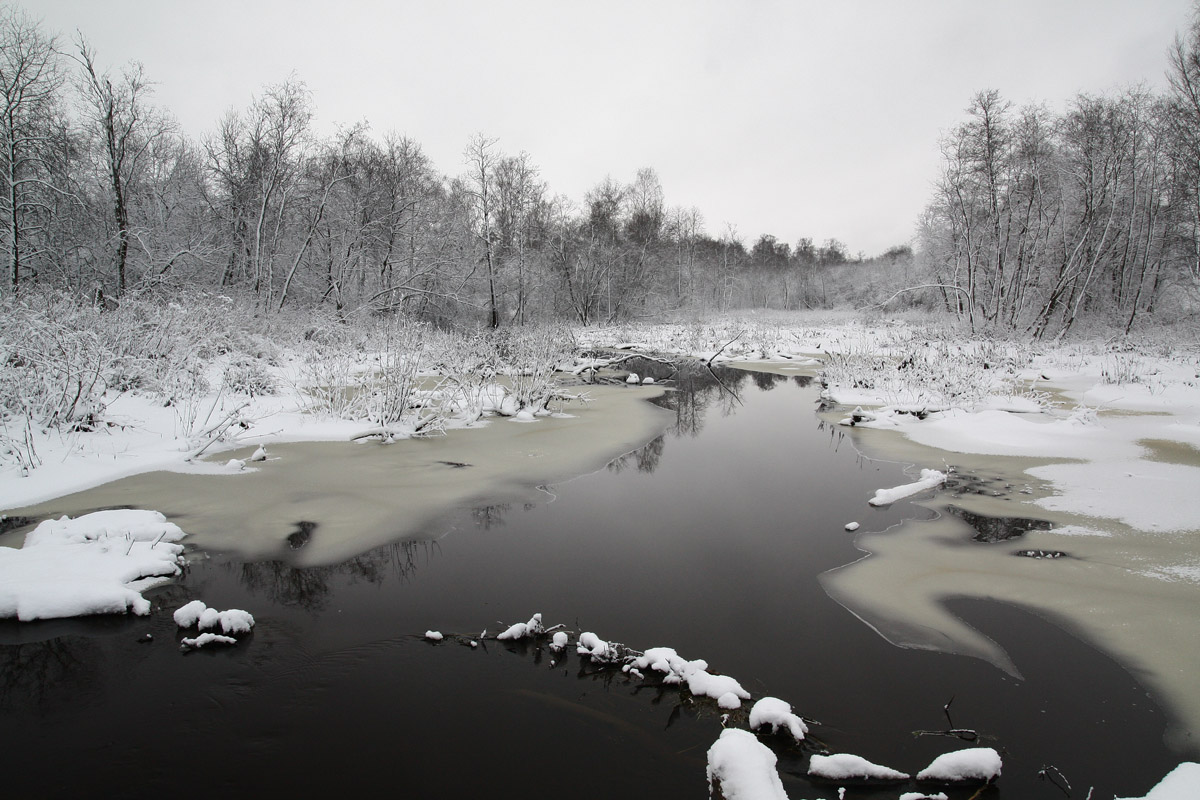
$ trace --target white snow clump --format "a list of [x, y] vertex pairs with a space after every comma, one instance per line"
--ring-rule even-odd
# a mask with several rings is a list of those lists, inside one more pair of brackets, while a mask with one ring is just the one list
[[626, 384], [636, 384], [640, 383], [640, 379], [637, 373], [630, 372], [626, 379]]
[[132, 611], [143, 616], [150, 612], [150, 602], [139, 593], [159, 582], [146, 580], [178, 575], [184, 547], [175, 543], [186, 534], [157, 511], [125, 509], [94, 512], [72, 519], [45, 520], [26, 536], [22, 549], [0, 547], [0, 618], [15, 617], [21, 621]]
[[749, 724], [750, 730], [756, 730], [766, 725], [771, 725], [771, 733], [778, 733], [781, 728], [787, 730], [796, 742], [803, 741], [808, 731], [807, 726], [799, 716], [793, 713], [791, 705], [784, 701], [773, 697], [763, 697], [756, 702], [750, 711]]
[[921, 469], [920, 480], [915, 482], [887, 489], [876, 490], [874, 497], [867, 501], [873, 506], [887, 505], [899, 500], [939, 486], [946, 481], [947, 475], [940, 471], [929, 469]]
[[909, 775], [884, 766], [875, 764], [859, 756], [851, 754], [837, 754], [826, 756], [815, 754], [810, 757], [808, 774], [830, 780], [907, 780]]
[[848, 523], [844, 526], [844, 530], [853, 532], [857, 530], [861, 526], [857, 521], [853, 521]]
[[215, 644], [236, 645], [237, 641], [234, 637], [211, 633], [203, 633], [194, 638], [185, 638], [181, 640], [181, 650], [199, 649], [210, 644]]
[[424, 638], [431, 641], [441, 641], [445, 638], [441, 632], [433, 630], [427, 630], [424, 634]]
[[663, 682], [667, 684], [679, 684], [686, 681], [689, 690], [693, 695], [710, 697], [724, 708], [734, 709], [740, 707], [740, 701], [750, 699], [751, 695], [732, 677], [709, 674], [707, 661], [701, 660], [688, 661], [679, 657], [674, 649], [667, 647], [649, 648], [644, 654], [631, 662], [630, 667], [643, 670], [648, 668], [665, 674]]
[[788, 800], [776, 768], [777, 758], [770, 748], [760, 743], [754, 735], [744, 730], [729, 728], [723, 730], [719, 738], [710, 748], [707, 755], [707, 774], [711, 796], [718, 792], [728, 800]]
[[590, 632], [583, 632], [579, 637], [576, 650], [578, 654], [588, 656], [597, 663], [611, 663], [620, 659], [619, 650], [614, 644], [603, 640], [594, 633]]
[[966, 749], [944, 754], [938, 757], [926, 768], [917, 774], [917, 780], [953, 781], [976, 780], [990, 781], [1001, 774], [1002, 760], [994, 748], [967, 748]]
[[230, 609], [222, 612], [206, 606], [202, 601], [194, 600], [182, 606], [174, 612], [173, 618], [179, 628], [196, 627], [203, 631], [218, 627], [226, 634], [249, 633], [256, 622], [250, 613], [239, 609]]
[[529, 621], [524, 623], [516, 623], [504, 631], [497, 635], [497, 639], [504, 640], [515, 640], [539, 635], [543, 633], [545, 629], [542, 621], [542, 613], [535, 613]]
[[552, 640], [549, 646], [551, 650], [558, 652], [562, 651], [567, 645], [569, 641], [569, 635], [561, 630], [553, 634]]
[[898, 800], [948, 800], [948, 796], [944, 793], [931, 794], [927, 794], [920, 792], [906, 792], [901, 794]]

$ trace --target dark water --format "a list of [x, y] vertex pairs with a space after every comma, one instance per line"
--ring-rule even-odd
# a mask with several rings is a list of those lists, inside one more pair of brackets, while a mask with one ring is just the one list
[[[875, 489], [908, 481], [897, 464], [864, 461], [838, 430], [821, 427], [813, 414], [817, 390], [800, 380], [736, 372], [724, 376], [741, 401], [713, 384], [666, 399], [678, 415], [676, 429], [600, 472], [549, 488], [552, 503], [500, 497], [489, 507], [461, 510], [428, 531], [431, 540], [396, 543], [331, 567], [296, 569], [283, 562], [245, 563], [219, 553], [194, 557], [182, 581], [152, 593], [151, 617], [0, 624], [0, 743], [5, 797], [317, 795], [429, 797], [706, 797], [705, 753], [721, 730], [716, 708], [532, 646], [486, 641], [476, 649], [453, 637], [435, 646], [420, 638], [426, 628], [469, 637], [542, 612], [546, 620], [642, 649], [664, 644], [738, 679], [752, 694], [782, 697], [819, 724], [811, 732], [821, 744], [915, 774], [939, 754], [968, 744], [913, 731], [945, 729], [948, 700], [954, 727], [973, 728], [1005, 757], [1004, 775], [987, 798], [1107, 797], [1143, 793], [1180, 760], [1161, 745], [1166, 718], [1132, 677], [1103, 655], [1030, 612], [980, 601], [958, 601], [951, 608], [1007, 649], [1027, 679], [1019, 682], [979, 660], [892, 647], [821, 592], [816, 576], [858, 557], [846, 521], [876, 531], [927, 512], [905, 503], [880, 510], [866, 505]], [[250, 609], [259, 624], [234, 648], [181, 654], [170, 612], [193, 597], [217, 607]], [[791, 798], [836, 798], [837, 787], [806, 782], [806, 752], [779, 747], [780, 765]], [[290, 520], [298, 548], [321, 534], [320, 520]], [[848, 789], [848, 798], [896, 798], [906, 787]], [[1037, 775], [1051, 764], [1073, 784], [1071, 795]], [[947, 790], [951, 798], [970, 798], [975, 786]]]

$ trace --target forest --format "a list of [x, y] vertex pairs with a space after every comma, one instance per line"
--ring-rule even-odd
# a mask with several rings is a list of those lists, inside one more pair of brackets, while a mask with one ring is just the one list
[[1200, 278], [1200, 16], [1195, 16], [1185, 36], [1163, 46], [1169, 89], [1159, 94], [1136, 86], [1105, 95], [1079, 95], [1064, 109], [1014, 102], [989, 89], [969, 98], [962, 122], [942, 137], [942, 173], [910, 240], [869, 258], [835, 239], [785, 242], [766, 232], [747, 244], [731, 226], [714, 236], [701, 209], [670, 206], [653, 166], [641, 169], [627, 180], [603, 176], [583, 198], [565, 198], [541, 180], [534, 155], [504, 152], [503, 143], [481, 132], [467, 141], [458, 165], [433, 165], [418, 142], [397, 132], [376, 132], [364, 121], [318, 136], [312, 95], [299, 75], [261, 89], [247, 107], [232, 109], [195, 140], [154, 99], [153, 80], [136, 61], [108, 70], [82, 33], [65, 39], [12, 5], [0, 10], [0, 242], [5, 262], [4, 304], [45, 290], [104, 305], [130, 295], [163, 299], [194, 291], [240, 297], [264, 315], [289, 307], [322, 307], [342, 319], [395, 313], [441, 326], [493, 327], [553, 321], [587, 325], [743, 309], [920, 308], [956, 314], [973, 328], [1040, 337], [1061, 337], [1083, 320], [1127, 333], [1150, 318], [1177, 319], [1195, 306]]

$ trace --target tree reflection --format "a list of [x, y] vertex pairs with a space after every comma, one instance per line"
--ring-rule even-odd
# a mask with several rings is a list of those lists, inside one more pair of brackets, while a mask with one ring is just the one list
[[5, 717], [20, 714], [42, 715], [54, 709], [77, 704], [82, 699], [96, 695], [99, 690], [99, 677], [103, 670], [103, 653], [98, 643], [89, 638], [60, 636], [42, 641], [0, 646], [0, 714]]
[[380, 547], [335, 565], [306, 567], [297, 567], [281, 561], [231, 562], [227, 565], [250, 592], [263, 595], [275, 603], [316, 611], [325, 608], [330, 594], [340, 584], [350, 585], [362, 582], [381, 586], [389, 576], [406, 582], [413, 577], [419, 566], [427, 564], [440, 549], [439, 543], [432, 540], [405, 540]]

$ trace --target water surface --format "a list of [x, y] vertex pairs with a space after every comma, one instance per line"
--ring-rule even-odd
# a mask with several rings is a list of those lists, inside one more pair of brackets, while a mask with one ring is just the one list
[[[951, 603], [950, 611], [1001, 649], [1025, 677], [1021, 681], [982, 658], [895, 647], [827, 595], [817, 576], [860, 558], [847, 521], [889, 537], [904, 518], [932, 514], [908, 503], [877, 509], [866, 503], [876, 489], [909, 481], [901, 464], [863, 459], [839, 430], [817, 419], [817, 389], [805, 378], [728, 371], [721, 376], [738, 397], [708, 380], [663, 396], [672, 429], [595, 473], [541, 487], [511, 487], [464, 503], [380, 543], [378, 530], [363, 532], [361, 550], [336, 560], [302, 558], [329, 527], [354, 516], [360, 493], [329, 491], [299, 510], [272, 503], [273, 555], [252, 557], [239, 548], [197, 550], [182, 580], [155, 593], [151, 617], [0, 624], [0, 702], [11, 796], [211, 796], [214, 792], [483, 797], [705, 797], [704, 754], [721, 730], [716, 708], [532, 646], [421, 640], [427, 628], [469, 637], [542, 612], [547, 620], [643, 649], [664, 644], [736, 678], [753, 694], [779, 696], [816, 721], [812, 735], [823, 746], [915, 773], [937, 755], [967, 743], [913, 731], [945, 729], [948, 700], [955, 727], [973, 728], [1005, 757], [1004, 776], [988, 797], [1032, 798], [1064, 796], [1037, 771], [1049, 763], [1098, 796], [1142, 794], [1179, 760], [1161, 744], [1167, 717], [1127, 671], [1057, 626], [1020, 608], [975, 600]], [[252, 611], [258, 627], [234, 649], [181, 654], [170, 612], [191, 598]], [[792, 798], [836, 798], [838, 787], [807, 783], [805, 751], [779, 747], [781, 770]], [[356, 450], [352, 468], [376, 485], [395, 451], [383, 447]], [[236, 539], [238, 517], [260, 514], [231, 500], [215, 511]], [[161, 507], [153, 484], [122, 493], [130, 505]], [[66, 513], [98, 505], [86, 492], [54, 504]], [[847, 797], [896, 797], [900, 790], [851, 789]], [[434, 440], [423, 460], [470, 462], [440, 453]], [[307, 531], [307, 540], [293, 550], [286, 537]], [[970, 787], [948, 793], [963, 800], [976, 790]], [[455, 480], [467, 469], [441, 465]], [[357, 486], [353, 473], [331, 483]], [[967, 537], [953, 547], [985, 547]], [[188, 509], [193, 527], [204, 510]]]

